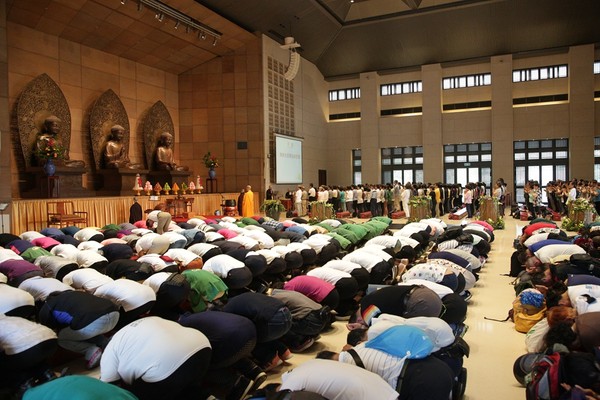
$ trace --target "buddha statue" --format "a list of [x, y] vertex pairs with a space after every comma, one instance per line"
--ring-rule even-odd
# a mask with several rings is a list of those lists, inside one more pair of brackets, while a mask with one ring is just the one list
[[103, 156], [104, 164], [105, 168], [113, 168], [117, 169], [121, 168], [134, 169], [141, 169], [141, 164], [132, 164], [129, 159], [125, 151], [126, 150], [123, 141], [125, 130], [121, 125], [114, 125], [111, 129], [109, 140], [108, 140], [104, 149]]
[[[46, 118], [43, 124], [42, 131], [38, 136], [36, 144], [36, 149], [39, 154], [44, 153], [50, 144], [55, 148], [62, 149], [64, 152], [64, 159], [57, 159], [56, 164], [72, 168], [80, 168], [85, 167], [85, 162], [82, 160], [70, 160], [68, 156], [68, 149], [64, 148], [59, 137], [61, 119], [53, 115]], [[39, 166], [43, 164], [43, 160], [38, 157]]]
[[156, 151], [155, 155], [156, 167], [158, 170], [169, 171], [188, 171], [190, 167], [186, 166], [177, 165], [174, 161], [173, 148], [173, 136], [168, 132], [163, 132], [160, 136], [159, 142]]

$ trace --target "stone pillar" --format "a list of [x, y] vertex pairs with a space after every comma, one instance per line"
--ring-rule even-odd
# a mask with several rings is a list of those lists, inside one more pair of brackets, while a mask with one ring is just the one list
[[360, 81], [361, 97], [360, 104], [361, 116], [360, 127], [361, 137], [362, 183], [380, 183], [381, 179], [381, 154], [379, 142], [379, 123], [380, 107], [379, 84], [379, 77], [376, 72], [360, 73]]
[[440, 64], [422, 65], [423, 99], [422, 127], [424, 166], [424, 182], [444, 182], [443, 148], [442, 115], [442, 91], [441, 87], [442, 77], [442, 69]]
[[514, 197], [514, 160], [513, 145], [514, 137], [513, 133], [514, 123], [512, 92], [512, 55], [503, 55], [492, 57], [490, 61], [492, 80], [492, 88], [491, 99], [492, 103], [491, 114], [492, 156], [492, 184], [499, 178], [503, 178], [507, 185], [507, 191]]
[[8, 233], [10, 230], [10, 212], [11, 214], [10, 202], [12, 198], [11, 175], [11, 156], [12, 150], [10, 136], [10, 120], [8, 102], [8, 66], [7, 43], [7, 2], [3, 1], [0, 4], [0, 182], [4, 183], [0, 187], [0, 203], [8, 203], [9, 207], [5, 209], [1, 212], [0, 229], [0, 233]]
[[571, 47], [569, 51], [569, 145], [570, 177], [590, 180], [594, 178], [594, 156], [593, 152], [594, 146], [594, 77], [593, 73], [594, 53], [594, 44]]

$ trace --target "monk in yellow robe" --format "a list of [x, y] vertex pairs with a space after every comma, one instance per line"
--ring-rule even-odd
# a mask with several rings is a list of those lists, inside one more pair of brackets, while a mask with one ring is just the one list
[[254, 203], [254, 195], [251, 189], [251, 185], [247, 185], [246, 190], [243, 197], [242, 212], [242, 216], [245, 217], [249, 217], [253, 216], [255, 212]]

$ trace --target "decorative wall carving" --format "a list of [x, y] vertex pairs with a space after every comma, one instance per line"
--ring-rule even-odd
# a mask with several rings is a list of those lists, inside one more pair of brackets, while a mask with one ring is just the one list
[[94, 163], [96, 170], [106, 168], [103, 164], [103, 152], [107, 141], [110, 136], [112, 126], [117, 125], [122, 126], [125, 130], [122, 142], [125, 149], [125, 154], [129, 155], [130, 127], [128, 117], [124, 106], [120, 99], [112, 89], [108, 89], [95, 102], [90, 113], [89, 124], [90, 122], [90, 139], [94, 159]]
[[66, 150], [67, 159], [70, 146], [71, 130], [71, 116], [68, 104], [63, 93], [57, 84], [46, 74], [41, 74], [30, 82], [25, 88], [18, 99], [17, 106], [17, 124], [21, 149], [23, 153], [26, 168], [32, 166], [35, 162], [33, 158], [33, 151], [38, 134], [42, 131], [42, 127], [45, 119], [52, 115], [57, 116], [61, 121], [60, 141]]
[[174, 136], [174, 125], [170, 114], [162, 101], [157, 101], [148, 112], [143, 123], [144, 143], [144, 147], [146, 159], [146, 164], [149, 170], [154, 171], [157, 169], [154, 157], [161, 133], [168, 132]]

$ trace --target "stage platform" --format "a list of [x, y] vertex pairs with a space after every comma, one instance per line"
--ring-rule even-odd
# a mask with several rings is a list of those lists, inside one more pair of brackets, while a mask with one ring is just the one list
[[[75, 210], [88, 212], [89, 227], [102, 227], [110, 223], [118, 223], [129, 222], [129, 210], [133, 202], [134, 194], [130, 196], [102, 197], [95, 197], [63, 199], [73, 201]], [[38, 231], [47, 226], [47, 211], [46, 202], [59, 200], [61, 199], [16, 199], [11, 202], [11, 223], [10, 232], [17, 235], [23, 232], [31, 230]], [[187, 194], [182, 197], [193, 199], [190, 214], [195, 216], [208, 215], [214, 215], [217, 210], [222, 212], [222, 205], [225, 200], [237, 200], [239, 193], [218, 193], [206, 194]], [[161, 202], [167, 203], [167, 199], [176, 199], [176, 195], [161, 195], [155, 200], [151, 200], [151, 196], [142, 195], [136, 196], [143, 210], [151, 209]]]

